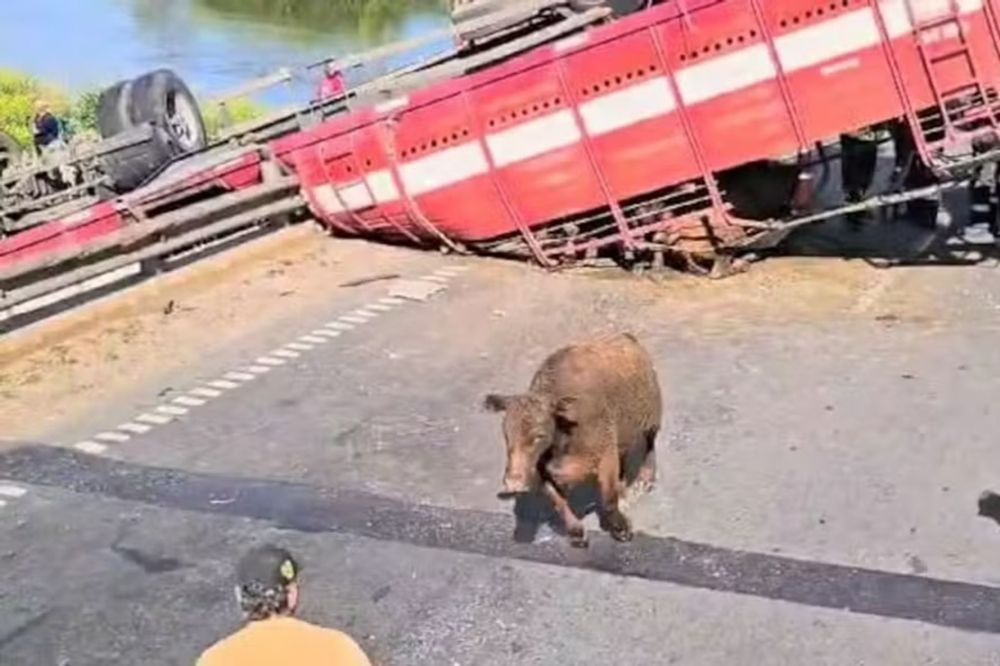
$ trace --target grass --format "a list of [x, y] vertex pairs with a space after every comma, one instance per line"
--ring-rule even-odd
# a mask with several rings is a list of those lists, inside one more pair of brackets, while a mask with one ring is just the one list
[[[45, 84], [34, 78], [12, 70], [0, 68], [0, 132], [7, 134], [24, 147], [30, 147], [32, 143], [34, 110], [37, 101], [46, 101], [55, 114], [65, 122], [70, 133], [76, 135], [98, 131], [97, 114], [100, 90], [88, 90], [74, 97], [62, 90]], [[267, 107], [250, 99], [242, 98], [228, 101], [227, 106], [230, 124], [239, 124], [263, 116]], [[225, 126], [220, 107], [215, 104], [207, 104], [201, 109], [209, 137], [213, 139], [217, 138]]]
[[71, 96], [63, 90], [47, 85], [34, 78], [12, 70], [0, 68], [0, 132], [6, 133], [23, 146], [31, 146], [33, 131], [34, 106], [37, 101], [44, 101], [48, 103], [55, 114], [64, 120], [72, 133], [79, 133], [97, 130], [96, 113], [99, 91], [87, 91], [75, 97]]

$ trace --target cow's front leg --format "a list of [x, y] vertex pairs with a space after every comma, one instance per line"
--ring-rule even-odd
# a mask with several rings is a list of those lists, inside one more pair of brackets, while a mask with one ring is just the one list
[[545, 480], [543, 484], [543, 490], [560, 516], [562, 520], [571, 544], [575, 547], [584, 548], [588, 547], [588, 541], [583, 523], [573, 511], [567, 499], [551, 481]]
[[619, 506], [619, 500], [621, 492], [620, 465], [618, 456], [611, 451], [601, 458], [598, 469], [598, 482], [601, 498], [600, 524], [602, 528], [610, 534], [616, 541], [630, 541], [633, 536], [632, 530], [629, 520], [622, 512]]

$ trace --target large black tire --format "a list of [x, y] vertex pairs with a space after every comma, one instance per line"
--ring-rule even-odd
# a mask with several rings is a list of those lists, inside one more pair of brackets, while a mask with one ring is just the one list
[[7, 134], [0, 132], [0, 177], [5, 170], [22, 151], [20, 144]]
[[207, 143], [207, 134], [202, 116], [196, 100], [186, 85], [171, 69], [160, 69], [139, 77], [134, 81], [131, 94], [130, 117], [133, 124], [151, 123], [164, 129], [169, 137], [172, 154], [179, 154], [201, 150]]
[[133, 126], [130, 115], [133, 81], [125, 79], [102, 91], [99, 97], [97, 112], [98, 129], [103, 138], [110, 138]]
[[102, 162], [104, 172], [111, 180], [111, 188], [119, 194], [134, 190], [143, 184], [169, 162], [173, 156], [171, 140], [164, 129], [153, 125], [153, 138], [147, 142], [125, 148], [104, 156]]

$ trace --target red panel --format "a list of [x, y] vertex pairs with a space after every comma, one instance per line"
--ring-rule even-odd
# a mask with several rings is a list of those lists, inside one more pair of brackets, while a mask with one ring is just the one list
[[[664, 183], [685, 181], [699, 174], [678, 113], [668, 112], [611, 131], [598, 133], [592, 140], [595, 156], [614, 196], [620, 200], [663, 187]], [[610, 55], [607, 48], [589, 48], [570, 55], [566, 61], [567, 80], [585, 117], [588, 109], [600, 122], [609, 116], [635, 112], [628, 105], [638, 99], [638, 104], [649, 104], [643, 97], [626, 97], [630, 90], [643, 90], [642, 96], [656, 95], [663, 90], [670, 100], [674, 95], [661, 67], [651, 33], [644, 30], [623, 37]], [[622, 102], [608, 103], [597, 96], [617, 93]]]
[[[417, 193], [413, 198], [423, 216], [447, 235], [468, 240], [484, 239], [512, 232], [517, 228], [508, 215], [489, 173], [480, 169], [480, 174], [462, 178], [450, 186], [424, 193]], [[473, 119], [468, 117], [464, 100], [457, 95], [432, 105], [406, 111], [402, 116], [397, 130], [396, 142], [402, 162], [412, 164], [442, 151], [452, 150], [465, 155], [477, 153], [477, 142], [481, 165], [485, 159]], [[458, 157], [438, 167], [440, 171], [471, 172], [474, 160]]]
[[[777, 156], [798, 150], [798, 143], [789, 111], [776, 78], [765, 78], [769, 67], [773, 73], [774, 65], [749, 4], [746, 0], [740, 0], [699, 10], [687, 20], [677, 20], [656, 28], [666, 57], [677, 76], [678, 85], [689, 100], [688, 114], [709, 169], [719, 170], [768, 156]], [[755, 45], [758, 55], [754, 65], [763, 73], [760, 82], [745, 86], [729, 84], [709, 68], [704, 75], [681, 74], [681, 69], [690, 71], [712, 66], [714, 58], [743, 53]]]
[[[487, 131], [498, 135], [513, 130], [521, 137], [497, 137], [490, 154], [497, 163], [498, 179], [509, 194], [523, 221], [531, 227], [545, 221], [606, 205], [577, 130], [572, 129], [574, 121], [554, 66], [550, 64], [517, 74], [470, 91], [470, 99], [482, 115]], [[544, 145], [560, 138], [574, 141], [564, 147], [551, 149], [539, 155], [507, 162], [507, 155], [514, 151], [535, 149], [541, 150]], [[526, 139], [522, 133], [526, 126], [542, 127], [539, 133]], [[577, 131], [575, 141], [570, 137]]]
[[120, 229], [124, 226], [124, 220], [111, 202], [102, 202], [84, 211], [59, 220], [52, 221], [0, 241], [0, 266], [6, 267], [31, 258], [82, 246]]

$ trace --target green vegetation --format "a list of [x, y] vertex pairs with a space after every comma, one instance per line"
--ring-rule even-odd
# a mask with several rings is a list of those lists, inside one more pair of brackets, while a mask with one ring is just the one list
[[0, 131], [9, 135], [25, 147], [31, 144], [33, 131], [32, 127], [36, 101], [45, 101], [55, 114], [64, 120], [69, 131], [77, 134], [88, 131], [96, 131], [96, 113], [98, 92], [89, 91], [71, 99], [69, 95], [63, 91], [46, 85], [31, 77], [10, 70], [0, 69]]
[[265, 114], [267, 108], [252, 100], [245, 98], [236, 98], [226, 102], [226, 113], [228, 119], [224, 118], [221, 105], [215, 104], [205, 104], [201, 109], [207, 133], [210, 139], [217, 139], [225, 128], [253, 120]]
[[[86, 91], [72, 99], [65, 91], [46, 85], [31, 77], [10, 70], [0, 69], [0, 131], [9, 135], [24, 147], [31, 146], [36, 101], [45, 101], [59, 118], [63, 120], [69, 132], [76, 135], [97, 131], [97, 112], [100, 90]], [[226, 125], [237, 125], [260, 117], [267, 111], [265, 106], [252, 100], [243, 98], [227, 101], [228, 123], [224, 122], [221, 107], [216, 104], [206, 104], [202, 111], [207, 131], [211, 139], [217, 138]]]
[[193, 0], [199, 16], [204, 19], [222, 19], [236, 17], [249, 20], [262, 25], [275, 26], [296, 30], [296, 41], [320, 43], [329, 42], [331, 35], [352, 40], [359, 39], [364, 44], [380, 43], [396, 37], [398, 29], [407, 16], [415, 14], [441, 14], [447, 11], [447, 0]]

